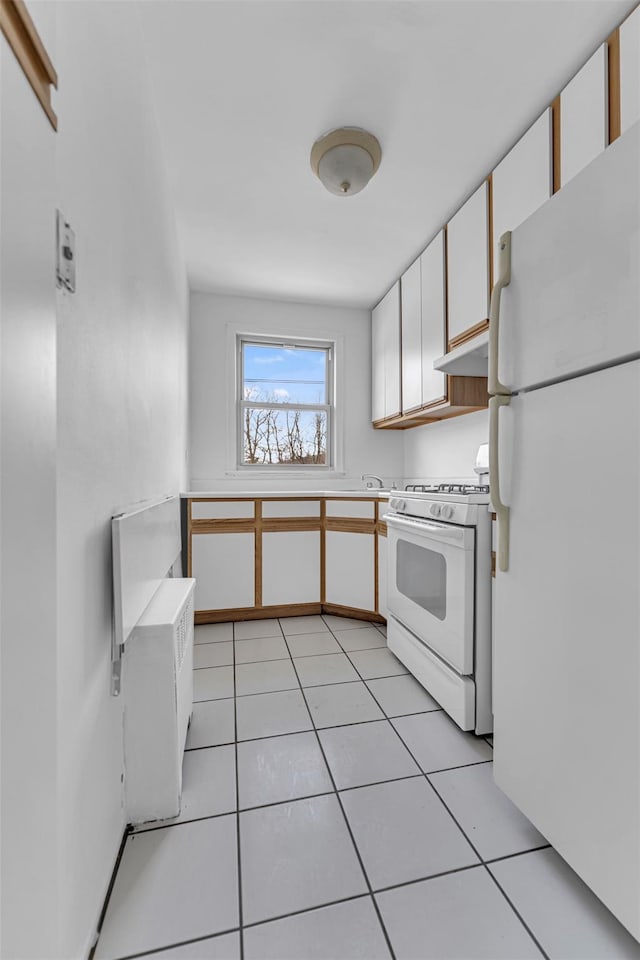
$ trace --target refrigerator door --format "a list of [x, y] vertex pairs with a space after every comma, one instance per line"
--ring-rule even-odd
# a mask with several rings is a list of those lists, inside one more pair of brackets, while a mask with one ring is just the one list
[[510, 563], [507, 573], [498, 572], [495, 587], [493, 685], [496, 782], [635, 937], [640, 939], [640, 419], [640, 361], [634, 361], [519, 396], [500, 411], [500, 465], [504, 497], [511, 509]]
[[636, 123], [511, 234], [511, 283], [503, 290], [500, 319], [498, 377], [511, 393], [549, 383], [640, 355], [640, 123]]

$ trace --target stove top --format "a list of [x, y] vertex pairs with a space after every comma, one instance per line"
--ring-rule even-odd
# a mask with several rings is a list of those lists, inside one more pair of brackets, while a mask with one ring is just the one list
[[408, 484], [404, 491], [393, 492], [389, 501], [389, 515], [412, 517], [469, 526], [475, 526], [479, 521], [479, 511], [486, 513], [490, 500], [488, 485], [459, 483], [443, 483], [441, 484]]
[[405, 492], [410, 493], [422, 493], [433, 494], [438, 493], [455, 494], [465, 496], [476, 494], [489, 494], [489, 485], [450, 483], [442, 483], [438, 485], [420, 484], [407, 484], [405, 487]]

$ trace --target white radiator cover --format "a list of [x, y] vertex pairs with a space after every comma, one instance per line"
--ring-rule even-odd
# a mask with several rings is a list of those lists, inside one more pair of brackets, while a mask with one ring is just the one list
[[181, 802], [183, 753], [193, 702], [193, 602], [195, 579], [169, 579], [162, 581], [126, 643], [123, 666], [124, 716], [124, 784], [127, 821], [133, 824], [173, 817], [179, 815]]

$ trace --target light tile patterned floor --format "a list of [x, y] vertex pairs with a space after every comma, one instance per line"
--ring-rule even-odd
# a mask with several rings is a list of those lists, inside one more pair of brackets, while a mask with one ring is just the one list
[[143, 956], [163, 960], [421, 960], [524, 960], [530, 958], [589, 960], [640, 959], [640, 948], [492, 782], [492, 749], [486, 740], [462, 733], [387, 649], [384, 629], [358, 620], [318, 616], [196, 627], [195, 704], [185, 757], [182, 812], [174, 821], [141, 825], [128, 835], [106, 911], [94, 960], [118, 960]]

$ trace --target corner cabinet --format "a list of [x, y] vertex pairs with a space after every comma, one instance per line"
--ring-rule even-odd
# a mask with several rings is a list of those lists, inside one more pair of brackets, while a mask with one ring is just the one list
[[379, 540], [386, 536], [386, 525], [378, 521], [383, 501], [369, 497], [341, 497], [337, 495], [324, 497], [187, 498], [183, 515], [187, 540], [187, 575], [196, 578], [195, 619], [197, 624], [233, 620], [316, 614], [323, 612], [382, 621], [386, 617], [380, 604], [380, 583], [386, 583], [386, 569], [381, 571]]
[[[403, 429], [452, 417], [484, 408], [488, 403], [486, 378], [453, 377], [434, 370], [433, 363], [445, 351], [447, 322], [446, 307], [447, 248], [446, 231], [442, 229], [400, 279], [401, 326], [400, 349], [401, 387], [401, 410], [397, 415], [374, 419], [374, 427], [384, 429]], [[378, 320], [374, 310], [372, 319], [374, 332], [373, 377], [373, 411], [381, 409], [375, 393], [379, 388], [375, 372], [381, 362], [374, 352], [380, 340], [375, 331]]]

